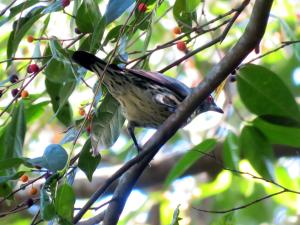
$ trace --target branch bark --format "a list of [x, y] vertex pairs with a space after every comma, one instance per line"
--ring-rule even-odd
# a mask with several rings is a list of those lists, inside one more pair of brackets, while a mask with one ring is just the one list
[[[117, 200], [110, 203], [106, 211], [103, 223], [106, 225], [112, 225], [117, 224], [119, 217], [123, 210], [126, 200], [137, 180], [164, 143], [175, 134], [175, 133], [193, 112], [199, 104], [215, 89], [223, 82], [226, 78], [244, 59], [259, 43], [264, 34], [273, 0], [256, 0], [252, 12], [249, 22], [244, 33], [234, 47], [228, 51], [228, 52], [220, 62], [212, 68], [204, 80], [194, 89], [192, 93], [180, 106], [175, 113], [171, 115], [152, 137], [143, 147], [143, 152], [134, 159], [125, 164], [122, 170], [117, 171], [113, 178], [109, 179], [110, 182], [124, 174], [121, 172], [130, 168], [122, 177], [114, 193], [113, 198]], [[110, 183], [106, 183], [104, 186], [99, 188], [84, 207], [79, 212], [74, 219], [74, 223], [78, 222], [91, 205], [97, 200], [110, 184]]]

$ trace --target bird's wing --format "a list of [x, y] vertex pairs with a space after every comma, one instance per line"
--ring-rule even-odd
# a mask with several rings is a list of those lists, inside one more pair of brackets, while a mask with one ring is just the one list
[[[150, 72], [142, 70], [132, 69], [123, 69], [117, 66], [118, 65], [110, 64], [107, 69], [113, 72], [119, 72], [125, 75], [128, 73], [134, 76], [149, 80], [169, 89], [175, 93], [183, 99], [187, 97], [191, 92], [191, 89], [178, 80], [174, 79], [175, 78], [168, 77], [160, 73], [156, 72]], [[106, 64], [106, 62], [92, 54], [82, 51], [77, 51], [73, 54], [72, 58], [75, 62], [89, 70], [93, 70], [93, 66], [96, 66], [95, 65], [99, 67], [103, 70]]]
[[181, 97], [182, 97], [182, 99], [186, 98], [191, 92], [191, 89], [189, 88], [184, 84], [178, 80], [170, 77], [168, 77], [160, 73], [156, 72], [150, 72], [142, 70], [130, 69], [125, 69], [128, 71], [137, 76], [142, 77], [146, 79], [150, 80], [156, 83], [169, 89], [174, 92]]

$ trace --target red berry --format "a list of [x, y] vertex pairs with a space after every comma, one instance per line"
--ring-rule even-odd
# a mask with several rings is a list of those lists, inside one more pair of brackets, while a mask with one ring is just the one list
[[0, 98], [1, 98], [3, 94], [3, 90], [0, 90]]
[[39, 70], [39, 68], [37, 64], [30, 64], [27, 68], [27, 72], [30, 73], [37, 73]]
[[19, 98], [20, 96], [21, 95], [17, 93], [19, 93], [19, 89], [15, 88], [17, 89], [12, 89], [11, 92], [12, 96], [14, 97], [18, 95]]
[[11, 83], [16, 83], [19, 79], [17, 75], [15, 74], [11, 74], [13, 75], [10, 75], [9, 79]]
[[63, 8], [67, 7], [70, 3], [70, 0], [61, 0], [61, 3]]
[[147, 5], [144, 3], [140, 3], [138, 6], [138, 10], [141, 12], [146, 12], [147, 10]]
[[179, 41], [179, 43], [178, 41], [176, 45], [178, 50], [185, 52], [187, 49], [185, 42], [181, 41]]
[[29, 95], [28, 91], [27, 90], [23, 90], [21, 93], [21, 97], [23, 98], [27, 98]]
[[30, 195], [36, 195], [38, 193], [38, 189], [34, 187], [32, 187], [29, 192]]
[[28, 176], [24, 174], [25, 175], [23, 175], [18, 179], [22, 182], [24, 182], [24, 183], [28, 181], [29, 177]]
[[84, 116], [85, 114], [85, 109], [80, 107], [79, 110], [79, 115]]
[[34, 39], [32, 35], [30, 35], [27, 37], [27, 41], [30, 43], [31, 43], [35, 40]]
[[174, 28], [173, 29], [173, 33], [178, 35], [179, 34], [182, 32], [180, 27], [176, 27]]
[[89, 125], [86, 129], [86, 130], [89, 134], [91, 131], [91, 125]]

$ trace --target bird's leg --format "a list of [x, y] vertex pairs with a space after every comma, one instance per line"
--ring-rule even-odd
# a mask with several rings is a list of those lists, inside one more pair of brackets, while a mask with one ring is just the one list
[[128, 128], [128, 132], [131, 137], [138, 152], [138, 154], [141, 150], [140, 146], [139, 146], [136, 138], [134, 132], [135, 127], [133, 123], [129, 122], [128, 125], [127, 130]]

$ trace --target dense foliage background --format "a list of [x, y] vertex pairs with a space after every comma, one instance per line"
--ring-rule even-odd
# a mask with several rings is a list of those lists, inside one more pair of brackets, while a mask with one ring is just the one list
[[[0, 208], [1, 224], [45, 224], [49, 221], [62, 224], [72, 224], [73, 218], [89, 199], [95, 203], [82, 219], [94, 218], [99, 222], [117, 184], [109, 180], [118, 168], [136, 155], [136, 150], [126, 131], [118, 102], [111, 96], [92, 73], [88, 72], [71, 61], [71, 55], [76, 50], [85, 50], [96, 54], [110, 63], [152, 71], [164, 71], [165, 75], [175, 77], [190, 87], [197, 86], [236, 43], [248, 24], [255, 1], [195, 0], [97, 0], [51, 1], [28, 0], [12, 1], [2, 0], [0, 4], [1, 11], [0, 24], [1, 33], [0, 40], [0, 108]], [[161, 149], [146, 169], [133, 190], [128, 189], [129, 197], [118, 224], [300, 224], [300, 169], [299, 165], [300, 129], [299, 97], [300, 93], [300, 2], [293, 0], [278, 0], [273, 3], [265, 34], [259, 45], [243, 62], [238, 68], [233, 68], [232, 73], [213, 94], [217, 103], [224, 111], [223, 115], [211, 112], [199, 116], [183, 129], [179, 130]], [[140, 143], [145, 143], [155, 131], [139, 128], [136, 133]], [[91, 197], [95, 190], [108, 182], [110, 186], [98, 200]], [[92, 156], [92, 148], [100, 151], [100, 155]], [[86, 224], [96, 223], [90, 220]]]

